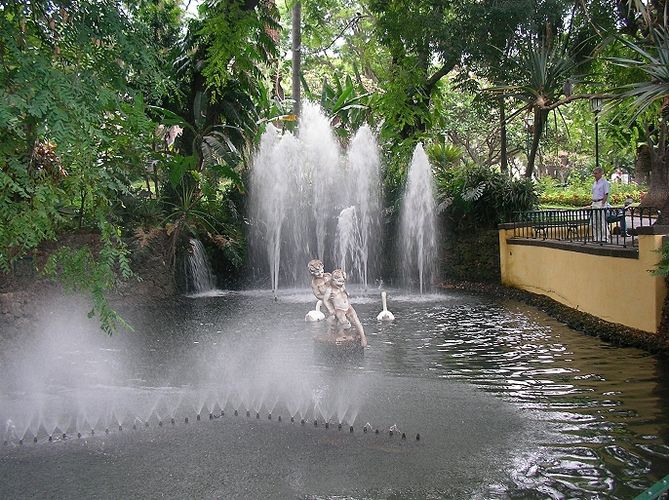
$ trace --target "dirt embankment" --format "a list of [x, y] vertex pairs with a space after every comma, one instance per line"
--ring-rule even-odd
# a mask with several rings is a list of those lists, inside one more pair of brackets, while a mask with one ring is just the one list
[[[56, 241], [46, 243], [30, 256], [17, 261], [11, 273], [0, 273], [0, 337], [12, 337], [17, 333], [33, 324], [37, 317], [39, 306], [51, 297], [74, 293], [64, 289], [62, 285], [47, 278], [41, 272], [45, 265], [49, 256], [55, 249], [65, 246], [75, 249], [87, 244], [95, 254], [100, 248], [98, 235], [87, 233], [71, 233], [63, 236]], [[176, 292], [174, 277], [169, 265], [167, 246], [167, 237], [163, 232], [145, 240], [137, 239], [127, 242], [131, 252], [131, 267], [135, 275], [128, 280], [121, 282], [107, 296], [112, 306], [129, 302], [148, 302], [163, 298], [175, 296]]]

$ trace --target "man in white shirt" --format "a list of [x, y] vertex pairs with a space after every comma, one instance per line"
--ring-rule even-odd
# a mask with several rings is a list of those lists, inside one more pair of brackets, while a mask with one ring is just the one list
[[[602, 209], [608, 206], [608, 199], [610, 188], [609, 182], [603, 176], [603, 170], [600, 166], [593, 170], [593, 175], [595, 179], [592, 188], [592, 209]], [[605, 210], [594, 210], [592, 218], [592, 228], [593, 240], [597, 242], [608, 242], [608, 226], [605, 219]]]

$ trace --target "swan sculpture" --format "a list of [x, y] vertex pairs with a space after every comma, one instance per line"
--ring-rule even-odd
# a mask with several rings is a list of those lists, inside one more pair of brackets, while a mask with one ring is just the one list
[[322, 304], [322, 300], [318, 300], [316, 304], [316, 309], [308, 312], [305, 317], [305, 321], [320, 321], [325, 319], [325, 317], [324, 313], [320, 311], [320, 308]]
[[386, 294], [385, 290], [381, 293], [383, 309], [377, 316], [377, 320], [382, 321], [394, 321], [395, 319], [394, 314], [387, 310]]

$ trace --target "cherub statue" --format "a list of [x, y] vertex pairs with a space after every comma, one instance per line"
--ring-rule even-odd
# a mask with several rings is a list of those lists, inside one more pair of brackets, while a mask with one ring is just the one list
[[324, 272], [324, 266], [321, 260], [315, 259], [308, 262], [308, 270], [312, 277], [311, 286], [313, 292], [317, 299], [323, 300], [324, 294], [330, 283], [332, 274]]
[[[329, 321], [336, 320], [341, 331], [350, 329], [352, 325], [354, 325], [362, 347], [367, 347], [367, 340], [362, 326], [356, 312], [349, 302], [348, 293], [345, 288], [346, 274], [342, 269], [336, 269], [332, 273], [329, 285], [326, 289], [323, 297], [323, 301], [330, 314]], [[344, 339], [347, 336], [343, 335]]]

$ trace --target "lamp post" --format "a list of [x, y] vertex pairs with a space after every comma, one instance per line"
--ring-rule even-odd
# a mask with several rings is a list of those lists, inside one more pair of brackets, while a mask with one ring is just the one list
[[599, 168], [599, 133], [598, 129], [599, 117], [599, 113], [601, 112], [603, 105], [603, 99], [600, 97], [593, 97], [590, 101], [591, 108], [595, 116], [594, 120], [595, 124], [595, 140], [596, 168]]

